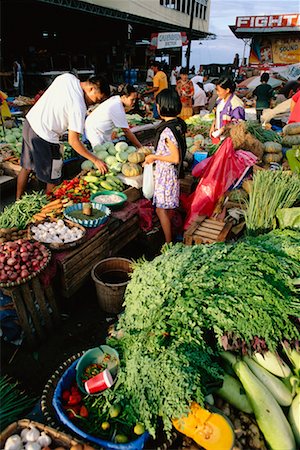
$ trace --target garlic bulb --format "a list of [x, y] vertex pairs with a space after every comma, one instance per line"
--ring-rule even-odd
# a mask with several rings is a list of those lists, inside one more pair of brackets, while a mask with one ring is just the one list
[[52, 441], [50, 437], [45, 432], [41, 432], [41, 434], [37, 441], [39, 445], [43, 448], [44, 447], [49, 447]]
[[27, 433], [26, 438], [28, 442], [33, 442], [37, 441], [40, 436], [40, 432], [39, 431], [36, 427], [32, 426], [30, 426], [30, 430]]
[[27, 444], [25, 446], [25, 450], [41, 450], [41, 445], [37, 442], [29, 441], [31, 442], [27, 442]]
[[16, 434], [11, 436], [5, 442], [4, 450], [20, 450], [22, 447], [22, 441], [20, 436]]
[[23, 442], [27, 442], [27, 434], [29, 430], [29, 428], [24, 428], [21, 432], [21, 434], [20, 435]]

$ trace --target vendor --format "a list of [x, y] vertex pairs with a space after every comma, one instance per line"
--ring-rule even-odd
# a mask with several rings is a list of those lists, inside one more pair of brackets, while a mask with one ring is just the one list
[[245, 111], [243, 101], [239, 97], [234, 94], [236, 85], [232, 79], [228, 78], [222, 78], [217, 81], [216, 86], [216, 90], [218, 97], [216, 109], [215, 114], [215, 119], [211, 127], [210, 132], [210, 136], [215, 144], [216, 143], [219, 142], [225, 130], [225, 126], [231, 123], [237, 123], [241, 121], [245, 120]]
[[136, 89], [132, 86], [126, 83], [118, 93], [118, 94], [111, 97], [96, 107], [86, 119], [85, 124], [85, 134], [90, 143], [93, 148], [97, 145], [101, 145], [105, 142], [112, 140], [112, 134], [113, 128], [122, 128], [123, 131], [127, 139], [136, 147], [140, 148], [142, 145], [136, 137], [130, 130], [126, 116], [126, 110], [133, 108], [134, 105], [137, 99], [137, 94]]
[[[154, 73], [153, 80], [153, 87], [148, 89], [144, 92], [144, 96], [145, 96], [152, 93], [154, 94], [154, 100], [155, 100], [157, 96], [163, 89], [167, 89], [168, 87], [168, 79], [166, 74], [164, 71], [160, 70], [160, 64], [156, 61], [154, 61], [151, 66], [152, 69]], [[157, 109], [156, 102], [154, 102], [153, 107], [153, 116], [155, 119], [159, 119], [159, 115]]]
[[66, 73], [56, 77], [52, 83], [39, 100], [35, 103], [26, 116], [23, 128], [23, 137], [21, 159], [22, 168], [17, 178], [17, 199], [22, 196], [26, 188], [28, 179], [31, 171], [35, 171], [37, 178], [41, 181], [46, 183], [46, 192], [51, 192], [55, 185], [61, 183], [63, 162], [60, 141], [61, 136], [68, 130], [68, 142], [77, 153], [93, 162], [102, 175], [108, 171], [106, 165], [86, 148], [80, 140], [80, 136], [84, 130], [84, 123], [88, 106], [102, 101], [110, 95], [109, 83], [103, 78], [99, 76], [90, 77], [87, 81], [81, 82], [74, 74]]

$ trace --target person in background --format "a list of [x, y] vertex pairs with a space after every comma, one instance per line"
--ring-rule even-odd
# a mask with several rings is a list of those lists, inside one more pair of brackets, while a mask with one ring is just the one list
[[234, 94], [236, 86], [235, 82], [230, 78], [220, 78], [216, 83], [216, 90], [218, 97], [216, 109], [215, 114], [215, 119], [211, 127], [210, 132], [210, 136], [214, 143], [218, 143], [222, 139], [222, 135], [225, 130], [225, 126], [231, 123], [237, 123], [241, 121], [245, 120], [245, 111], [243, 101]]
[[[156, 100], [157, 95], [164, 89], [168, 89], [168, 81], [166, 73], [161, 70], [160, 71], [160, 66], [158, 62], [156, 60], [154, 63], [153, 61], [151, 68], [152, 68], [154, 72], [153, 83], [153, 87], [148, 89], [144, 92], [144, 96], [150, 93], [154, 93], [154, 100]], [[159, 115], [157, 110], [156, 101], [153, 106], [153, 116], [155, 119], [159, 119]]]
[[203, 84], [201, 83], [196, 83], [194, 86], [193, 106], [193, 114], [199, 114], [201, 110], [205, 109], [205, 106], [207, 102], [207, 97], [205, 92], [203, 88]]
[[290, 115], [288, 121], [288, 123], [291, 123], [300, 122], [300, 90], [298, 90], [291, 98]]
[[24, 82], [23, 75], [22, 58], [18, 58], [14, 60], [13, 65], [13, 76], [14, 78], [13, 85], [18, 95], [24, 95]]
[[11, 112], [9, 106], [7, 102], [8, 95], [4, 92], [0, 90], [0, 110], [1, 122], [5, 120], [6, 119], [10, 119], [11, 117]]
[[156, 163], [155, 174], [155, 181], [153, 203], [156, 207], [156, 212], [161, 224], [164, 234], [166, 243], [172, 242], [172, 231], [170, 213], [171, 210], [179, 207], [179, 177], [182, 176], [182, 167], [186, 149], [186, 143], [185, 134], [187, 130], [187, 126], [183, 120], [177, 117], [181, 110], [181, 102], [178, 93], [171, 89], [165, 89], [157, 95], [158, 110], [163, 122], [157, 127], [154, 147], [156, 153], [146, 156], [144, 164]]
[[154, 72], [151, 66], [151, 64], [147, 71], [146, 80], [146, 84], [148, 87], [152, 87], [153, 86], [153, 82]]
[[170, 77], [170, 87], [175, 90], [176, 88], [177, 78], [177, 74], [176, 67], [174, 66], [171, 72]]
[[276, 99], [275, 98], [275, 95], [272, 87], [268, 82], [270, 77], [268, 73], [264, 72], [261, 76], [260, 78], [261, 84], [256, 87], [253, 92], [253, 96], [257, 97], [256, 98], [256, 116], [258, 121], [260, 122], [260, 119], [264, 108], [265, 109], [270, 108], [270, 103], [272, 98]]
[[192, 116], [193, 112], [192, 105], [194, 93], [194, 85], [192, 81], [188, 77], [188, 72], [186, 68], [182, 68], [180, 72], [180, 78], [177, 82], [176, 89], [181, 101], [182, 107], [180, 117], [184, 120]]
[[54, 187], [61, 182], [63, 161], [60, 140], [63, 134], [68, 130], [68, 142], [79, 155], [93, 162], [101, 174], [107, 173], [107, 166], [85, 147], [79, 138], [83, 134], [86, 114], [88, 106], [102, 101], [110, 95], [109, 83], [102, 76], [94, 76], [82, 82], [69, 72], [56, 77], [52, 83], [40, 98], [32, 107], [26, 115], [23, 127], [23, 135], [21, 159], [21, 170], [17, 179], [17, 199], [21, 197], [25, 191], [30, 173], [34, 171], [38, 179], [46, 184], [46, 193], [51, 192]]
[[281, 88], [276, 96], [275, 102], [275, 106], [276, 106], [281, 103], [292, 97], [300, 88], [300, 82], [295, 80], [290, 80], [292, 81], [289, 81]]
[[85, 134], [93, 149], [96, 145], [100, 145], [106, 142], [112, 140], [112, 134], [113, 128], [122, 128], [123, 131], [127, 139], [135, 146], [139, 148], [142, 145], [136, 137], [130, 130], [126, 116], [126, 109], [129, 110], [133, 108], [138, 97], [136, 89], [132, 86], [126, 83], [117, 94], [104, 101], [91, 112], [87, 117], [85, 121]]
[[192, 83], [193, 81], [194, 86], [198, 83], [204, 83], [204, 76], [198, 74], [194, 76], [191, 79]]

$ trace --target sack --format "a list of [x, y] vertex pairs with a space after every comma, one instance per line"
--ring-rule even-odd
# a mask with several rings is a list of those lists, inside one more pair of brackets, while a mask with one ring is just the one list
[[142, 191], [145, 198], [149, 200], [153, 197], [154, 191], [154, 178], [153, 167], [153, 163], [149, 164], [146, 164], [144, 168], [143, 178], [143, 182]]

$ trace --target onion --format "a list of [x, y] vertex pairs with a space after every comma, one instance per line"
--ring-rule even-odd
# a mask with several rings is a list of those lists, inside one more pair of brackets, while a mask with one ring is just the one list
[[28, 270], [24, 269], [25, 270], [22, 270], [20, 274], [21, 278], [25, 278], [29, 276], [29, 274]]
[[17, 262], [15, 258], [9, 258], [7, 261], [7, 265], [10, 266], [14, 266]]

